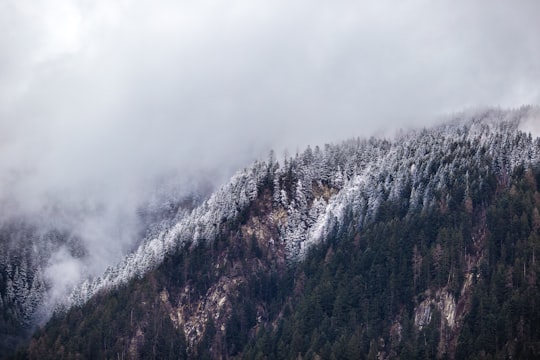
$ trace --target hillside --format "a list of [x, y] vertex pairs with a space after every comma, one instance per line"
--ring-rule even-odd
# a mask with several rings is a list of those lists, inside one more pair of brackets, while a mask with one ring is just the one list
[[[5, 354], [13, 353], [19, 344], [28, 341], [36, 327], [45, 323], [50, 317], [59, 300], [64, 298], [74, 286], [79, 276], [84, 277], [89, 270], [93, 258], [87, 242], [81, 238], [81, 227], [72, 221], [59, 221], [56, 217], [48, 218], [49, 213], [45, 212], [36, 218], [28, 216], [10, 216], [9, 209], [4, 209], [0, 224], [0, 359]], [[139, 240], [159, 232], [168, 227], [191, 210], [200, 200], [194, 195], [180, 198], [169, 194], [138, 209], [137, 220], [137, 229]], [[83, 211], [73, 214], [67, 219], [90, 217], [96, 214]]]
[[394, 139], [351, 139], [340, 144], [309, 148], [293, 157], [277, 162], [273, 155], [242, 170], [202, 204], [170, 226], [151, 234], [137, 250], [99, 277], [81, 284], [18, 356], [30, 358], [297, 358], [439, 358], [540, 357], [538, 271], [536, 251], [540, 243], [540, 140], [519, 130], [520, 123], [537, 110], [526, 108], [513, 111], [492, 110], [460, 117], [440, 126], [401, 134]]

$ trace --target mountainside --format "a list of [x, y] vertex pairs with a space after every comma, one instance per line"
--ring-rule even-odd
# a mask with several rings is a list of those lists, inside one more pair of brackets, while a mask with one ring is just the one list
[[25, 338], [29, 336], [34, 324], [43, 316], [41, 312], [47, 290], [47, 282], [45, 278], [45, 269], [52, 254], [58, 251], [63, 246], [69, 253], [81, 255], [75, 241], [64, 232], [50, 230], [42, 233], [38, 228], [22, 221], [18, 222], [13, 221], [0, 227], [0, 310], [2, 315], [0, 319], [0, 353], [13, 349]]
[[[62, 266], [61, 263], [76, 264], [83, 267], [92, 260], [83, 240], [78, 236], [75, 226], [71, 222], [62, 223], [40, 218], [36, 219], [26, 216], [6, 216], [10, 212], [5, 210], [0, 225], [0, 356], [14, 351], [19, 344], [28, 340], [37, 326], [48, 320], [59, 299], [65, 297], [73, 278], [85, 274], [56, 274]], [[164, 197], [155, 199], [139, 209], [137, 216], [141, 238], [157, 233], [170, 226], [201, 202], [195, 195], [181, 198], [169, 195], [166, 202]], [[82, 212], [77, 215], [81, 218], [90, 214]], [[70, 280], [63, 281], [57, 277], [63, 277]], [[67, 271], [74, 271], [68, 266]]]
[[353, 139], [337, 145], [311, 148], [279, 163], [273, 156], [238, 173], [210, 198], [171, 225], [152, 232], [140, 247], [98, 278], [84, 282], [69, 297], [50, 322], [36, 333], [29, 346], [17, 355], [30, 358], [287, 358], [426, 358], [501, 357], [531, 358], [540, 356], [540, 314], [536, 250], [540, 243], [540, 140], [519, 130], [520, 122], [538, 110], [527, 108], [514, 111], [492, 110], [458, 119], [441, 126], [401, 134], [394, 139]]

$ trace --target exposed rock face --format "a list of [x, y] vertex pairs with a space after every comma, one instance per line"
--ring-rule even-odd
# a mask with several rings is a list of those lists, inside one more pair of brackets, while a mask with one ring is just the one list
[[472, 239], [473, 253], [466, 255], [466, 266], [467, 271], [464, 275], [464, 279], [462, 287], [457, 298], [446, 287], [435, 290], [429, 289], [426, 293], [426, 298], [416, 306], [414, 314], [414, 323], [417, 329], [420, 331], [431, 323], [434, 311], [438, 311], [441, 316], [440, 329], [440, 338], [438, 350], [438, 357], [442, 357], [445, 353], [453, 360], [457, 343], [457, 338], [460, 332], [463, 320], [470, 308], [471, 295], [473, 290], [473, 277], [479, 277], [476, 271], [484, 260], [486, 236], [486, 216], [485, 211], [480, 211], [478, 218], [478, 223]]
[[445, 325], [452, 329], [456, 326], [456, 302], [453, 295], [448, 292], [448, 290], [441, 289], [436, 292], [434, 296], [429, 296], [419, 304], [415, 311], [415, 324], [419, 330], [420, 330], [430, 323], [432, 317], [433, 309], [437, 309], [441, 314]]
[[[229, 298], [237, 296], [237, 288], [243, 280], [241, 277], [234, 278], [222, 277], [219, 281], [211, 286], [202, 298], [194, 299], [189, 298], [192, 291], [187, 285], [183, 293], [175, 302], [179, 305], [175, 307], [169, 304], [170, 310], [170, 317], [175, 326], [183, 328], [186, 338], [188, 346], [192, 348], [197, 345], [203, 335], [210, 317], [218, 330], [222, 332], [225, 330], [225, 324], [230, 315], [232, 309]], [[162, 293], [167, 293], [164, 289]], [[162, 300], [166, 299], [162, 295]], [[168, 302], [168, 298], [163, 302]]]

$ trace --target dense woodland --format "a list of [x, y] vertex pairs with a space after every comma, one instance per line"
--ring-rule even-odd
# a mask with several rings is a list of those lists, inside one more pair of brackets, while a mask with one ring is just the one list
[[[273, 325], [264, 327], [248, 344], [243, 354], [244, 358], [305, 358], [340, 359], [377, 358], [377, 354], [392, 358], [507, 358], [531, 359], [540, 357], [540, 295], [538, 278], [540, 267], [536, 259], [539, 243], [540, 172], [519, 169], [509, 190], [494, 190], [471, 212], [464, 203], [451, 205], [445, 211], [402, 218], [392, 205], [374, 224], [360, 232], [336, 233], [329, 241], [314, 248], [304, 262], [296, 269], [295, 278], [298, 282], [294, 290], [300, 296], [292, 296], [293, 301], [285, 306], [283, 314]], [[467, 273], [472, 273], [472, 291], [463, 305], [467, 308], [462, 323], [450, 328], [435, 308], [430, 323], [420, 330], [415, 324], [415, 310], [418, 304], [437, 289], [446, 288], [456, 299], [464, 295], [461, 291]], [[477, 251], [483, 252], [479, 266], [469, 267], [467, 255]], [[478, 251], [474, 234], [482, 226], [486, 226], [485, 238], [476, 240], [484, 242]]]
[[540, 141], [517, 129], [523, 113], [492, 111], [470, 119], [460, 120], [436, 128], [404, 134], [392, 141], [381, 139], [358, 139], [305, 151], [278, 163], [273, 156], [244, 170], [176, 225], [150, 236], [141, 247], [101, 277], [82, 285], [44, 327], [38, 330], [28, 347], [20, 349], [15, 357], [32, 359], [67, 358], [252, 358], [256, 359], [461, 358], [536, 358], [540, 356], [540, 307], [538, 250], [540, 246]]
[[[228, 357], [255, 358], [309, 358], [338, 359], [377, 358], [377, 354], [392, 358], [445, 358], [455, 354], [456, 358], [532, 358], [540, 356], [540, 300], [539, 283], [540, 267], [535, 258], [540, 244], [540, 185], [540, 170], [518, 169], [512, 187], [498, 190], [494, 178], [491, 194], [483, 195], [481, 205], [470, 210], [466, 203], [452, 204], [443, 212], [403, 216], [396, 205], [390, 204], [373, 224], [360, 231], [351, 227], [350, 232], [336, 231], [327, 241], [311, 249], [304, 261], [292, 267], [267, 272], [244, 274], [247, 278], [234, 300], [224, 335], [216, 333], [215, 326], [210, 321], [198, 346], [188, 352], [183, 331], [175, 328], [159, 295], [164, 285], [169, 289], [182, 289], [187, 280], [198, 286], [194, 291], [194, 296], [202, 296], [220, 274], [214, 273], [212, 265], [223, 251], [244, 264], [263, 255], [256, 244], [246, 247], [217, 242], [213, 247], [203, 243], [169, 257], [159, 268], [142, 279], [120, 289], [96, 297], [82, 307], [73, 309], [67, 315], [54, 318], [35, 338], [28, 350], [32, 358], [59, 358], [84, 354], [83, 358], [112, 358], [119, 354], [126, 359], [137, 340], [137, 356], [141, 358], [205, 358]], [[420, 331], [415, 323], [415, 309], [433, 290], [444, 288], [459, 299], [468, 272], [473, 274], [472, 292], [465, 306], [469, 309], [457, 329], [452, 329], [442, 320], [440, 311], [435, 308], [430, 322]], [[475, 252], [474, 233], [486, 225], [484, 253], [480, 266], [469, 268], [466, 255]], [[262, 305], [266, 310], [265, 320], [257, 319], [257, 308]], [[453, 354], [448, 353], [449, 342], [441, 342], [441, 337], [455, 341]]]

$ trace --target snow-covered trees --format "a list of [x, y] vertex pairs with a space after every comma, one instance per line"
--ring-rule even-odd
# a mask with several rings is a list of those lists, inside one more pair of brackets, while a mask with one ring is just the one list
[[[258, 199], [263, 185], [271, 188], [271, 208], [285, 215], [278, 224], [280, 240], [285, 246], [289, 261], [300, 260], [311, 245], [325, 239], [331, 231], [339, 230], [346, 217], [352, 216], [358, 228], [376, 220], [382, 203], [392, 201], [397, 204], [395, 209], [383, 209], [404, 216], [411, 212], [424, 212], [435, 208], [443, 211], [453, 206], [462, 206], [469, 212], [482, 198], [482, 191], [487, 186], [494, 186], [491, 179], [495, 176], [500, 186], [505, 186], [511, 173], [516, 167], [533, 163], [540, 158], [539, 141], [519, 131], [519, 120], [526, 116], [527, 108], [508, 112], [493, 110], [469, 116], [462, 116], [440, 126], [401, 134], [392, 141], [384, 139], [352, 139], [336, 145], [326, 145], [324, 149], [308, 147], [304, 152], [278, 163], [271, 154], [267, 162], [257, 161], [250, 167], [241, 171], [203, 203], [173, 225], [147, 238], [135, 252], [125, 257], [119, 265], [112, 267], [101, 277], [84, 283], [72, 294], [68, 304], [80, 303], [100, 289], [118, 285], [153, 268], [162, 261], [165, 255], [186, 244], [193, 244], [202, 241], [213, 241], [225, 224], [237, 221], [251, 204]], [[456, 192], [454, 184], [466, 182], [466, 192]]]

